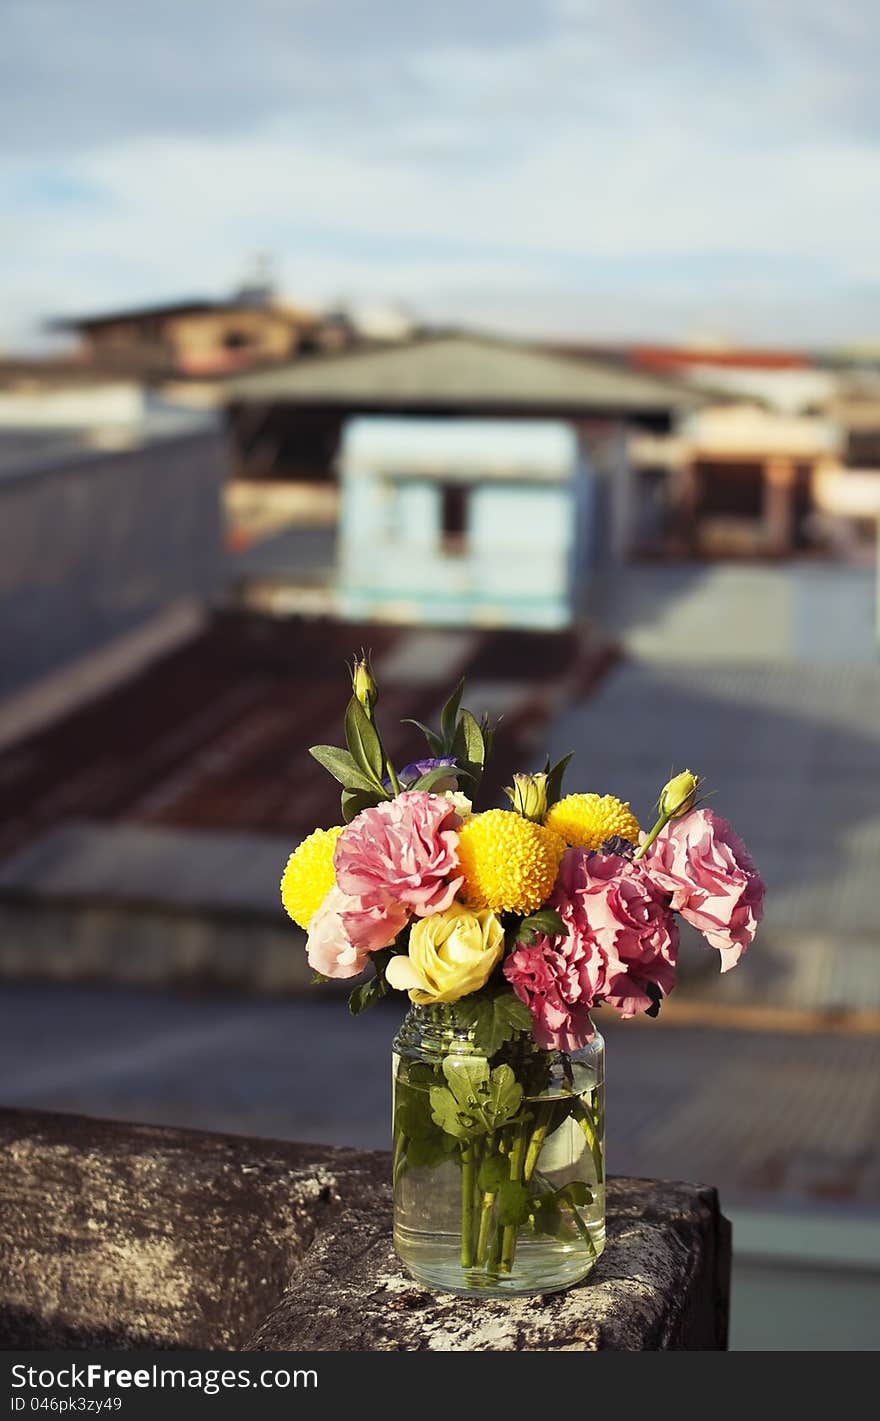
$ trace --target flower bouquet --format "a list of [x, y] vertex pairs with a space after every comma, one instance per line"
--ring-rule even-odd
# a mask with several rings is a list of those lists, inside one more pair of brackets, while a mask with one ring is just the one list
[[412, 1007], [394, 1042], [394, 1238], [399, 1255], [417, 1279], [458, 1292], [541, 1292], [568, 1286], [586, 1275], [604, 1247], [604, 1047], [590, 1012], [605, 1004], [625, 1018], [656, 1015], [675, 983], [679, 914], [720, 953], [722, 972], [734, 966], [755, 935], [765, 888], [744, 846], [723, 819], [697, 804], [701, 781], [688, 770], [673, 777], [659, 795], [656, 823], [644, 834], [629, 805], [610, 795], [561, 792], [569, 755], [539, 773], [514, 775], [507, 808], [473, 809], [496, 730], [461, 707], [463, 683], [445, 703], [438, 730], [412, 722], [426, 736], [429, 757], [396, 770], [385, 751], [376, 718], [377, 687], [367, 658], [355, 663], [345, 722], [346, 747], [315, 746], [310, 754], [342, 784], [341, 826], [316, 830], [291, 854], [282, 879], [283, 906], [307, 934], [308, 959], [320, 980], [372, 974], [349, 997], [355, 1015], [395, 990], [408, 992]]

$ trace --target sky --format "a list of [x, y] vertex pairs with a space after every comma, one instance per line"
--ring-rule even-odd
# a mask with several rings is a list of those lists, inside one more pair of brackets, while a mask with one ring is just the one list
[[0, 347], [32, 345], [48, 317], [184, 297], [225, 295], [251, 271], [257, 253], [269, 254], [285, 297], [307, 304], [399, 302], [426, 320], [577, 339], [708, 339], [769, 344], [834, 344], [880, 340], [880, 100], [875, 0], [552, 0], [450, 0], [431, 6], [400, 0], [2, 0], [0, 67]]

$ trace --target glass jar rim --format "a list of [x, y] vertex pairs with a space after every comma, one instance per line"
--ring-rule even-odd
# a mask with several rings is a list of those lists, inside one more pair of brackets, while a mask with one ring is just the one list
[[[444, 1003], [417, 1004], [413, 1003], [395, 1035], [394, 1048], [411, 1046], [439, 1058], [452, 1054], [485, 1057], [485, 1052], [475, 1045], [473, 1029], [455, 1024], [450, 1006]], [[544, 1053], [551, 1061], [563, 1062], [576, 1057], [582, 1052], [594, 1052], [604, 1046], [604, 1039], [590, 1016], [592, 1035], [580, 1048], [570, 1052], [547, 1048]]]

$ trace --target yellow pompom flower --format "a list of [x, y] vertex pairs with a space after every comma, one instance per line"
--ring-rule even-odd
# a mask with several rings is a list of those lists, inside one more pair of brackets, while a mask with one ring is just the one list
[[281, 895], [284, 908], [293, 921], [305, 929], [335, 881], [333, 854], [336, 842], [342, 831], [342, 825], [327, 830], [317, 829], [302, 842], [289, 858], [281, 882]]
[[591, 850], [599, 850], [603, 842], [614, 836], [619, 836], [637, 845], [639, 840], [640, 827], [627, 802], [623, 802], [611, 795], [600, 796], [595, 793], [574, 793], [560, 800], [551, 807], [544, 819], [544, 824], [563, 838], [568, 845]]
[[470, 817], [459, 829], [458, 853], [460, 869], [464, 877], [462, 896], [471, 907], [528, 914], [539, 908], [552, 893], [565, 845], [564, 841], [552, 830], [523, 818], [514, 811], [494, 809]]

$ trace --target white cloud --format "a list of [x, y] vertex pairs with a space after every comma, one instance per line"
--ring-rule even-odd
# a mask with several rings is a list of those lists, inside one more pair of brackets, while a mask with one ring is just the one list
[[739, 334], [785, 337], [784, 324], [812, 339], [870, 334], [880, 303], [874, 256], [880, 235], [878, 106], [867, 51], [870, 4], [844, 4], [831, 27], [816, 0], [767, 6], [762, 0], [703, 0], [661, 9], [645, 0], [448, 6], [425, 17], [397, 0], [367, 6], [330, 0], [237, 7], [196, 3], [136, 22], [125, 64], [120, 61], [120, 7], [83, 0], [94, 21], [68, 53], [46, 26], [59, 11], [55, 0], [33, 0], [18, 30], [17, 87], [29, 76], [34, 105], [47, 102], [46, 85], [65, 71], [42, 136], [6, 161], [20, 198], [6, 226], [21, 253], [0, 275], [7, 292], [5, 326], [18, 329], [29, 314], [226, 288], [257, 249], [277, 253], [290, 294], [311, 298], [399, 296], [429, 314], [502, 320], [508, 326], [598, 334], [624, 319], [635, 334], [670, 334], [695, 323], [727, 320]]

